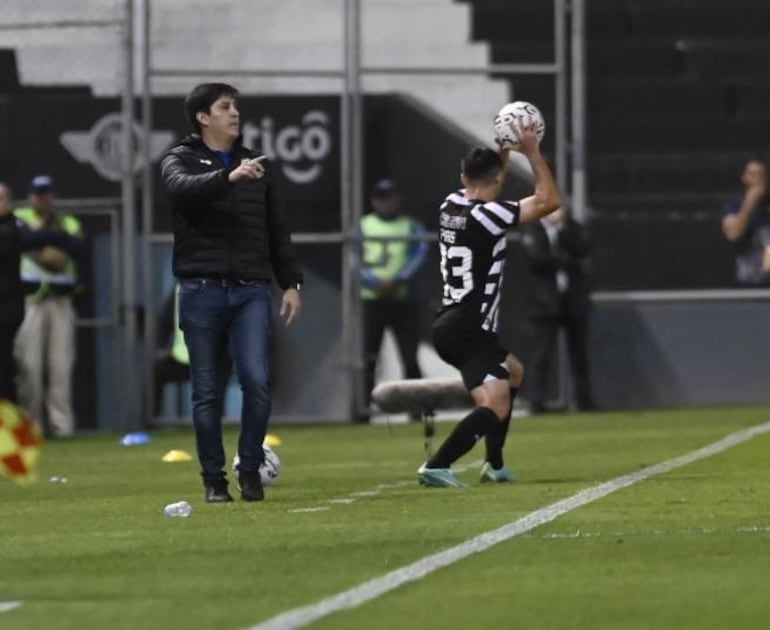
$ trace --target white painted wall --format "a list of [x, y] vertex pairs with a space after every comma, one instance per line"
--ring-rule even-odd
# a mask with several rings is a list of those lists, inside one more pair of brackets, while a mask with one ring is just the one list
[[[153, 65], [158, 68], [213, 69], [293, 69], [342, 70], [343, 64], [343, 0], [152, 0]], [[455, 66], [480, 67], [488, 62], [488, 45], [470, 42], [471, 15], [469, 6], [448, 0], [362, 0], [362, 62], [364, 66], [427, 67]], [[99, 95], [118, 95], [122, 84], [121, 35], [118, 27], [72, 27], [0, 30], [0, 47], [16, 47], [21, 80], [30, 85], [86, 83]], [[507, 83], [480, 76], [367, 75], [362, 84], [367, 93], [403, 92], [410, 94], [480, 140], [490, 141], [491, 118], [509, 96]], [[122, 13], [122, 0], [72, 0], [35, 3], [24, 0], [3, 0], [0, 26], [20, 22], [47, 23], [63, 21], [119, 19]], [[331, 78], [249, 78], [221, 76], [248, 93], [332, 93], [341, 90], [342, 80]], [[154, 78], [152, 91], [158, 94], [185, 94], [196, 78]], [[137, 15], [144, 0], [137, 0]]]

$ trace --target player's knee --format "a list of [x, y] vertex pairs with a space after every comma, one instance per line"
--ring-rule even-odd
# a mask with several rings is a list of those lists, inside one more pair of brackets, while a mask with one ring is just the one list
[[499, 420], [502, 421], [506, 419], [510, 416], [511, 406], [511, 401], [509, 393], [503, 393], [496, 397], [490, 408], [493, 410]]
[[488, 390], [482, 400], [480, 401], [481, 405], [487, 407], [493, 411], [499, 420], [503, 420], [509, 417], [511, 403], [508, 385], [505, 381], [498, 381], [499, 385]]
[[513, 387], [518, 387], [524, 379], [524, 367], [521, 361], [513, 354], [509, 354], [506, 360], [508, 369], [510, 376], [510, 382]]

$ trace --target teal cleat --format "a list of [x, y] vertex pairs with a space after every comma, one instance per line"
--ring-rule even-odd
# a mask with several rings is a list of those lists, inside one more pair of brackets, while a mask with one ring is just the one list
[[481, 482], [484, 483], [488, 482], [499, 483], [514, 483], [516, 479], [515, 475], [504, 467], [498, 469], [494, 469], [489, 462], [485, 462], [481, 470]]
[[458, 479], [454, 473], [450, 468], [427, 468], [424, 463], [418, 470], [418, 480], [420, 484], [430, 487], [454, 487], [463, 488], [468, 486]]

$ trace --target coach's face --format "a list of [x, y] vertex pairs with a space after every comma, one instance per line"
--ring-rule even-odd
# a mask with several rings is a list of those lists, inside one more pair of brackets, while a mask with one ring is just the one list
[[203, 129], [211, 136], [224, 139], [234, 140], [240, 135], [240, 123], [239, 112], [236, 100], [231, 96], [223, 95], [216, 100], [211, 106], [209, 112], [198, 112], [197, 117], [198, 121]]

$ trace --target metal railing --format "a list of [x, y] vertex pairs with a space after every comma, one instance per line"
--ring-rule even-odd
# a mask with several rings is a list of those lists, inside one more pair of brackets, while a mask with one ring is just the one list
[[[364, 66], [361, 62], [361, 0], [343, 0], [343, 67], [339, 70], [296, 68], [292, 69], [158, 68], [153, 65], [151, 36], [152, 22], [151, 3], [145, 0], [141, 18], [143, 45], [141, 57], [143, 134], [145, 151], [149, 151], [152, 127], [151, 104], [153, 79], [187, 77], [236, 77], [331, 78], [340, 80], [340, 137], [341, 157], [340, 180], [340, 231], [294, 234], [294, 242], [338, 244], [342, 251], [342, 316], [343, 346], [352, 397], [351, 414], [360, 411], [364, 398], [359, 385], [363, 368], [361, 358], [361, 319], [357, 269], [354, 265], [355, 230], [360, 220], [364, 204], [362, 76], [371, 75], [454, 75], [459, 76], [500, 74], [517, 75], [552, 75], [555, 81], [556, 111], [555, 117], [556, 167], [565, 183], [570, 151], [572, 156], [571, 182], [563, 187], [565, 193], [571, 192], [573, 212], [578, 219], [585, 217], [585, 145], [584, 26], [585, 0], [573, 0], [568, 7], [567, 0], [554, 0], [554, 61], [549, 63], [521, 63], [488, 64], [476, 67], [434, 66], [391, 67], [378, 65]], [[142, 213], [145, 229], [145, 299], [148, 317], [145, 341], [146, 355], [150, 356], [154, 327], [150, 262], [152, 243], [165, 242], [170, 236], [152, 234], [152, 180], [147, 172], [142, 180]], [[570, 93], [573, 100], [571, 142], [568, 137], [570, 119], [568, 115]], [[572, 37], [572, 65], [568, 65], [568, 32]], [[152, 364], [147, 364], [148, 375], [152, 373]], [[145, 155], [145, 164], [150, 164], [149, 155]], [[570, 92], [569, 74], [573, 77]]]

